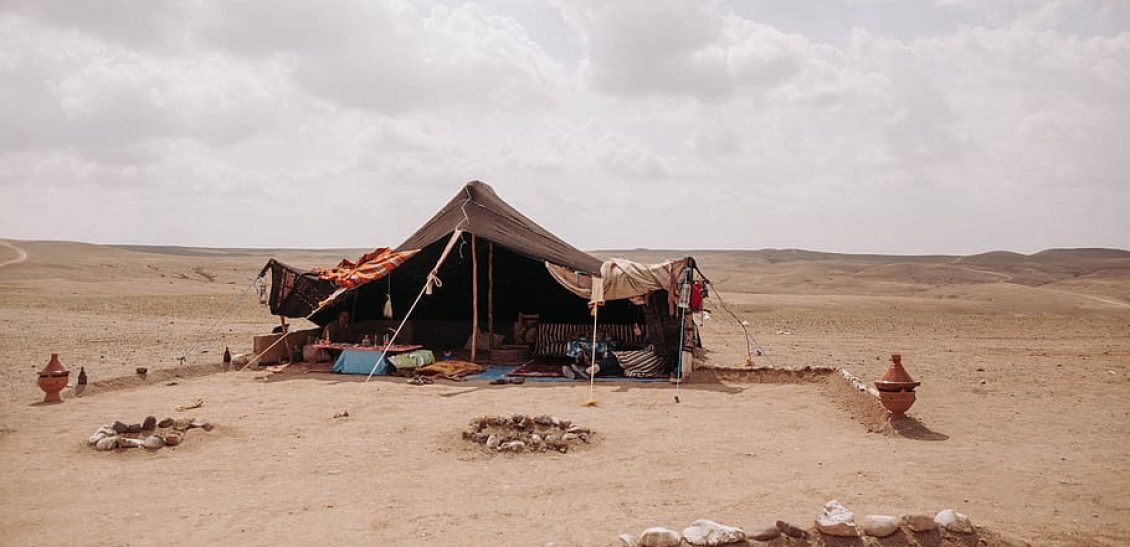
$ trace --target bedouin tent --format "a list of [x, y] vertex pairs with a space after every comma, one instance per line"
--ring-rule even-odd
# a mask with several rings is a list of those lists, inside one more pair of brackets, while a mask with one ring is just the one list
[[674, 308], [684, 275], [693, 267], [693, 259], [687, 258], [650, 266], [619, 259], [604, 262], [566, 243], [503, 201], [488, 184], [474, 180], [461, 189], [440, 211], [395, 249], [381, 248], [355, 262], [345, 260], [334, 269], [303, 272], [272, 259], [259, 274], [272, 273], [269, 303], [272, 314], [290, 317], [304, 317], [323, 327], [342, 310], [350, 310], [354, 324], [362, 324], [375, 334], [400, 331], [397, 341], [439, 349], [464, 348], [467, 343], [475, 350], [489, 350], [501, 339], [503, 344], [515, 343], [514, 325], [522, 318], [537, 317], [537, 339], [527, 341], [536, 356], [562, 356], [566, 342], [592, 330], [593, 320], [590, 305], [600, 305], [598, 331], [627, 342], [629, 347], [648, 345], [664, 363], [665, 372], [672, 372], [679, 359], [679, 339], [683, 330], [694, 325]]

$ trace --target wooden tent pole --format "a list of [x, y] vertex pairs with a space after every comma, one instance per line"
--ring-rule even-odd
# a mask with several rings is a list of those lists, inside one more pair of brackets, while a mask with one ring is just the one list
[[475, 363], [477, 354], [478, 324], [478, 272], [477, 267], [476, 236], [472, 232], [471, 237], [472, 265], [472, 331], [471, 352], [470, 361]]
[[494, 287], [493, 280], [493, 242], [488, 242], [488, 327], [489, 333], [488, 350], [493, 350], [494, 332], [494, 318], [493, 309], [494, 305], [493, 296], [493, 291]]

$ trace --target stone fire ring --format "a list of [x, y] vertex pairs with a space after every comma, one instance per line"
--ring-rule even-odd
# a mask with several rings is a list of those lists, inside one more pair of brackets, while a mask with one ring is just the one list
[[515, 414], [511, 416], [486, 416], [474, 419], [462, 434], [463, 439], [482, 445], [491, 452], [517, 453], [555, 451], [565, 454], [575, 445], [590, 443], [594, 433], [586, 428], [575, 425], [571, 421], [545, 415], [530, 417], [520, 414]]

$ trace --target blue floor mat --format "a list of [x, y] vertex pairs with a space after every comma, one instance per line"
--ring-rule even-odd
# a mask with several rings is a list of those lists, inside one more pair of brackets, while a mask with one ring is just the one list
[[486, 369], [481, 373], [474, 375], [468, 376], [463, 380], [470, 381], [490, 381], [505, 377], [507, 373], [514, 370], [515, 366], [488, 365]]

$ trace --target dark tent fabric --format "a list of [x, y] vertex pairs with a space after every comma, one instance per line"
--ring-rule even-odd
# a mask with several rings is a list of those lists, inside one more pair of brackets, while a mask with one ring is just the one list
[[337, 289], [332, 282], [322, 279], [310, 272], [302, 272], [273, 258], [261, 269], [260, 277], [270, 270], [272, 279], [268, 303], [272, 314], [290, 317], [305, 317], [318, 307], [321, 302], [332, 294]]
[[[306, 318], [323, 327], [342, 310], [348, 310], [353, 324], [359, 324], [376, 338], [402, 327], [401, 338], [431, 348], [447, 349], [462, 348], [471, 335], [475, 319], [472, 301], [477, 297], [479, 330], [509, 337], [519, 316], [536, 316], [540, 326], [551, 326], [572, 337], [576, 332], [591, 333], [593, 321], [587, 300], [568, 290], [551, 275], [546, 262], [572, 270], [559, 275], [600, 276], [602, 261], [566, 243], [504, 202], [489, 185], [476, 180], [466, 185], [442, 209], [394, 250], [416, 253], [384, 277], [335, 293], [333, 284], [272, 261], [272, 313]], [[650, 294], [640, 306], [625, 299], [608, 301], [599, 310], [600, 329], [643, 327], [650, 344], [669, 369], [678, 353], [679, 321], [668, 314], [666, 290]], [[436, 265], [434, 292], [422, 293]], [[304, 284], [302, 289], [279, 290], [279, 286]], [[385, 317], [386, 303], [392, 308], [392, 317]]]
[[459, 229], [474, 233], [477, 237], [492, 241], [528, 258], [540, 261], [546, 261], [584, 273], [599, 275], [601, 261], [561, 240], [502, 200], [489, 185], [480, 181], [471, 181], [430, 220], [395, 250], [402, 251], [425, 248], [438, 241], [447, 239], [451, 233]]

